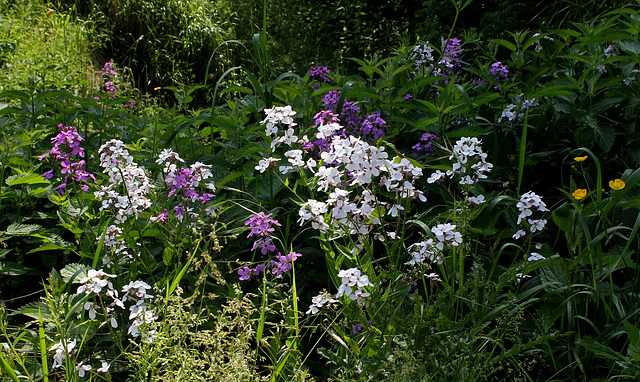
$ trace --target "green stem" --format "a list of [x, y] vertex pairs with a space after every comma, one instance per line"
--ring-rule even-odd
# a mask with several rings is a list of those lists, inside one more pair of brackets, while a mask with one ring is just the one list
[[518, 181], [517, 186], [517, 195], [521, 195], [521, 186], [523, 177], [524, 165], [526, 153], [527, 132], [528, 120], [528, 109], [525, 114], [524, 122], [520, 144], [519, 153]]

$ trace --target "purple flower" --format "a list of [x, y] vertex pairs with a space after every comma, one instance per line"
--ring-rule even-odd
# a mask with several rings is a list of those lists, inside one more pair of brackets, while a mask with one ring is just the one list
[[310, 74], [309, 78], [315, 81], [329, 83], [332, 81], [326, 76], [330, 74], [330, 70], [327, 67], [323, 66], [319, 66], [317, 67], [312, 67], [310, 70]]
[[264, 266], [263, 264], [259, 264], [254, 268], [250, 268], [246, 266], [238, 270], [238, 274], [240, 275], [239, 280], [247, 280], [254, 276], [258, 276], [260, 273], [264, 271]]
[[446, 68], [461, 67], [461, 53], [462, 51], [460, 46], [461, 40], [455, 38], [444, 40], [445, 46], [442, 59], [441, 58], [440, 64], [443, 64]]
[[53, 176], [53, 174], [54, 170], [52, 169], [47, 171], [42, 174], [45, 180], [51, 179]]
[[[84, 160], [80, 160], [77, 162], [72, 162], [73, 157], [84, 157], [85, 153], [84, 149], [80, 146], [83, 139], [74, 127], [59, 124], [57, 128], [61, 131], [54, 137], [50, 140], [55, 146], [48, 152], [38, 157], [40, 161], [44, 160], [48, 162], [51, 159], [59, 164], [60, 168], [60, 174], [65, 175], [63, 184], [58, 187], [58, 193], [63, 194], [67, 186], [68, 180], [71, 176], [71, 179], [80, 182], [85, 182], [90, 179], [96, 181], [94, 175], [88, 173], [85, 169], [86, 164]], [[55, 173], [53, 169], [42, 174], [45, 179], [51, 179]], [[81, 187], [84, 189], [89, 187]]]
[[329, 110], [333, 110], [337, 107], [340, 95], [340, 91], [336, 90], [332, 91], [329, 91], [324, 97], [322, 101], [323, 106], [324, 108]]
[[287, 255], [280, 255], [280, 253], [277, 254], [276, 257], [279, 261], [270, 260], [269, 264], [272, 274], [276, 275], [277, 278], [281, 278], [283, 274], [287, 272], [292, 269], [293, 265], [292, 265], [295, 260], [301, 256], [301, 254], [292, 251]]
[[[310, 70], [309, 80], [320, 82], [329, 83], [332, 81], [326, 76], [331, 73], [328, 68], [324, 66], [319, 66], [317, 67], [312, 67]], [[313, 87], [314, 91], [319, 89], [321, 86], [314, 82]]]
[[110, 62], [106, 62], [103, 67], [103, 68], [100, 69], [100, 73], [101, 75], [110, 79], [114, 78], [117, 74], [112, 63]]
[[[502, 81], [500, 80], [506, 81], [508, 78], [508, 74], [509, 72], [506, 65], [504, 65], [499, 61], [500, 62], [493, 63], [489, 72], [489, 75], [491, 75], [495, 76], [495, 79], [498, 84]], [[500, 86], [496, 86], [496, 90], [500, 90]]]
[[374, 140], [385, 136], [385, 131], [383, 127], [387, 122], [381, 118], [380, 113], [371, 113], [373, 114], [368, 114], [360, 126], [355, 128], [354, 132], [360, 135], [364, 138], [369, 138], [369, 136]]
[[277, 220], [271, 219], [272, 214], [265, 215], [264, 212], [259, 212], [248, 219], [244, 224], [253, 228], [251, 230], [247, 237], [258, 236], [253, 245], [252, 250], [260, 249], [261, 252], [264, 256], [270, 252], [275, 251], [276, 247], [271, 243], [270, 233], [276, 230], [271, 226], [282, 226]]
[[419, 151], [424, 151], [424, 153], [427, 157], [433, 154], [433, 149], [432, 145], [433, 141], [439, 139], [435, 134], [427, 133], [423, 133], [418, 143], [411, 147], [417, 152], [413, 154], [413, 157], [417, 157], [420, 155]]

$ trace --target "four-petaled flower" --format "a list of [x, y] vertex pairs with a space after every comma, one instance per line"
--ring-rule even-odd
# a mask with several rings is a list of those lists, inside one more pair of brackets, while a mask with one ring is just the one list
[[580, 200], [587, 196], [587, 190], [585, 189], [576, 189], [572, 194], [572, 195], [576, 200]]

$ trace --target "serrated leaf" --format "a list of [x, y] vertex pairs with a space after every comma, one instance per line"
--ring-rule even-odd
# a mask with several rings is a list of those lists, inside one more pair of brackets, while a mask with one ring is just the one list
[[71, 283], [78, 283], [80, 279], [87, 276], [87, 270], [90, 269], [88, 266], [82, 264], [74, 263], [70, 263], [65, 266], [61, 271], [60, 269], [60, 274], [63, 280], [66, 284]]
[[552, 212], [552, 219], [556, 225], [563, 231], [567, 233], [571, 232], [572, 221], [571, 216], [571, 212], [568, 204], [566, 203], [561, 206]]
[[6, 234], [14, 236], [18, 236], [31, 235], [41, 230], [43, 228], [39, 225], [33, 224], [24, 224], [14, 223], [8, 226], [6, 230]]
[[163, 258], [163, 263], [167, 266], [169, 266], [173, 258], [174, 254], [174, 252], [172, 248], [170, 247], [165, 247], [162, 258]]
[[45, 180], [41, 174], [21, 174], [19, 175], [13, 175], [7, 178], [5, 182], [9, 186], [13, 186], [23, 184], [50, 184], [49, 180]]
[[38, 301], [33, 301], [19, 308], [10, 314], [11, 316], [16, 315], [25, 315], [29, 317], [38, 320], [41, 312], [42, 320], [48, 320], [51, 318], [51, 314], [48, 305], [42, 302]]
[[624, 40], [626, 41], [620, 41], [619, 40], [618, 45], [620, 49], [626, 52], [637, 56], [640, 55], [640, 44], [634, 41], [628, 40]]
[[602, 127], [600, 128], [593, 128], [594, 138], [596, 142], [605, 152], [609, 152], [613, 145], [615, 138], [616, 134], [615, 129], [607, 127]]
[[30, 254], [44, 251], [57, 250], [67, 250], [70, 248], [51, 243], [47, 243], [37, 248], [31, 250], [26, 254]]
[[640, 331], [637, 327], [627, 322], [623, 322], [627, 330], [627, 334], [629, 341], [629, 346], [627, 350], [627, 356], [632, 357], [637, 357], [640, 353]]
[[0, 262], [0, 275], [16, 276], [27, 275], [37, 275], [41, 273], [38, 269], [31, 267], [26, 267], [22, 265], [12, 262]]

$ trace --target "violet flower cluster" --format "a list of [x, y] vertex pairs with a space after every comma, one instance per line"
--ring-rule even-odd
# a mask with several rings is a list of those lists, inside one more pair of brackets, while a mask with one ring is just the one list
[[106, 62], [103, 67], [100, 71], [100, 73], [103, 77], [105, 82], [105, 91], [109, 94], [111, 98], [115, 98], [116, 94], [116, 88], [113, 81], [116, 79], [117, 73], [112, 63], [110, 62]]
[[501, 81], [507, 81], [509, 72], [506, 65], [501, 63], [503, 62], [499, 61], [492, 64], [490, 69], [488, 73], [489, 75], [494, 76], [495, 80], [498, 85], [494, 88], [497, 90], [501, 90], [500, 85]]
[[[64, 176], [64, 180], [58, 187], [58, 193], [63, 195], [68, 185], [69, 178], [77, 182], [86, 182], [90, 179], [96, 182], [95, 176], [86, 171], [86, 162], [82, 159], [75, 161], [75, 157], [84, 158], [85, 150], [81, 146], [82, 137], [81, 137], [74, 126], [64, 126], [60, 123], [57, 128], [61, 131], [54, 137], [50, 140], [55, 146], [48, 152], [39, 157], [40, 161], [44, 160], [48, 162], [52, 160], [60, 165], [60, 173]], [[50, 169], [43, 174], [44, 179], [51, 179], [54, 173], [54, 169]], [[81, 187], [84, 192], [88, 191], [88, 185], [84, 184]]]
[[[275, 231], [275, 226], [282, 226], [277, 220], [271, 218], [272, 214], [264, 214], [264, 212], [259, 212], [248, 219], [245, 223], [251, 230], [247, 237], [256, 237], [251, 251], [259, 249], [262, 255], [267, 255], [277, 249], [272, 242], [271, 233]], [[253, 268], [245, 266], [238, 270], [239, 280], [247, 280], [254, 276], [258, 276], [262, 272], [269, 270], [277, 278], [281, 278], [284, 274], [292, 269], [294, 261], [302, 255], [292, 251], [288, 255], [282, 255], [279, 251], [275, 256], [277, 260], [270, 260], [263, 264], [259, 264]]]
[[[215, 191], [215, 185], [210, 181], [205, 183], [206, 180], [212, 178], [211, 165], [207, 165], [200, 162], [196, 162], [187, 168], [180, 165], [185, 161], [176, 153], [170, 149], [163, 149], [155, 163], [164, 164], [165, 182], [169, 190], [168, 199], [170, 199], [174, 196], [180, 197], [183, 202], [199, 202], [204, 204], [216, 196], [212, 193], [203, 191], [199, 192], [196, 190], [201, 184], [205, 186], [206, 190]], [[183, 214], [176, 210], [176, 216], [182, 216]]]
[[312, 67], [310, 70], [309, 80], [317, 82], [313, 84], [313, 91], [317, 90], [322, 86], [318, 83], [330, 83], [331, 81], [329, 77], [330, 71], [327, 67], [323, 66], [318, 66], [316, 67]]
[[418, 143], [411, 147], [416, 151], [416, 152], [411, 155], [415, 158], [421, 155], [421, 150], [425, 156], [428, 157], [432, 155], [434, 151], [433, 145], [434, 141], [439, 139], [435, 134], [427, 133], [423, 133]]

